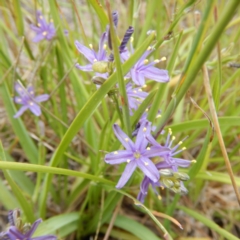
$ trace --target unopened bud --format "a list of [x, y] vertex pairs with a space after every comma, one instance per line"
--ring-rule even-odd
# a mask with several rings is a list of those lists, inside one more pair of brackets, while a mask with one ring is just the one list
[[97, 85], [101, 85], [107, 80], [103, 78], [98, 76], [94, 76], [92, 79], [92, 82]]

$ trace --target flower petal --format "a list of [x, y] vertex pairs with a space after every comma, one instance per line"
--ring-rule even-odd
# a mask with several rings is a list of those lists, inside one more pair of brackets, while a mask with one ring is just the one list
[[168, 82], [169, 80], [169, 78], [168, 71], [166, 70], [159, 69], [155, 67], [151, 66], [152, 67], [147, 68], [142, 71], [141, 71], [144, 76], [144, 77], [160, 82]]
[[21, 107], [14, 116], [14, 118], [17, 118], [23, 114], [29, 107], [25, 105]]
[[19, 239], [23, 239], [26, 237], [22, 234], [21, 234], [15, 226], [11, 226], [8, 230], [8, 234], [7, 234], [10, 239], [13, 240]]
[[106, 40], [106, 32], [104, 32], [101, 37], [100, 41], [99, 42], [99, 48], [97, 56], [99, 58], [96, 60], [101, 61], [107, 60], [106, 55], [106, 50], [104, 48], [104, 44]]
[[116, 136], [118, 139], [127, 150], [134, 150], [134, 144], [130, 138], [125, 134], [117, 124], [114, 124], [113, 127], [114, 132]]
[[93, 51], [86, 47], [82, 44], [76, 40], [75, 42], [75, 46], [76, 46], [78, 51], [86, 57], [90, 63], [93, 63], [96, 58]]
[[40, 102], [47, 101], [49, 99], [49, 95], [47, 94], [43, 94], [41, 95], [40, 95], [34, 98], [35, 101]]
[[40, 108], [36, 103], [32, 102], [31, 101], [32, 105], [29, 105], [29, 108], [34, 115], [39, 116], [41, 115], [41, 109]]
[[26, 238], [31, 238], [31, 237], [36, 230], [38, 226], [42, 221], [42, 219], [39, 219], [35, 221], [32, 225], [30, 230], [25, 234]]
[[146, 135], [149, 135], [151, 130], [151, 123], [147, 121], [144, 121], [140, 126], [136, 139], [135, 144], [136, 149], [140, 151], [142, 153], [145, 149], [148, 144], [148, 140], [146, 139]]
[[127, 182], [136, 168], [137, 166], [136, 161], [132, 161], [128, 163], [125, 168], [120, 179], [119, 180], [116, 186], [116, 188], [120, 188], [119, 189], [123, 187]]
[[131, 151], [121, 150], [117, 150], [119, 151], [112, 152], [105, 155], [105, 161], [106, 163], [114, 165], [115, 164], [121, 164], [119, 163], [127, 162], [127, 160], [133, 160], [133, 155]]
[[27, 89], [23, 89], [25, 88], [20, 84], [17, 82], [14, 84], [14, 88], [17, 93], [22, 97], [24, 94], [25, 96], [26, 90]]
[[153, 162], [149, 159], [144, 157], [142, 157], [135, 162], [137, 162], [137, 166], [142, 170], [142, 172], [154, 182], [157, 182], [159, 180], [160, 176], [160, 175], [156, 167]]
[[170, 154], [171, 152], [172, 151], [168, 148], [164, 147], [161, 147], [159, 144], [159, 146], [152, 146], [145, 150], [142, 154], [144, 157], [150, 158], [153, 157], [158, 157], [156, 156], [162, 157], [166, 154]]
[[82, 66], [77, 63], [76, 62], [75, 67], [83, 71], [93, 71], [92, 66], [92, 64], [87, 64], [89, 65]]
[[[145, 199], [145, 198], [147, 195], [148, 194], [143, 194], [140, 190], [137, 197], [137, 199], [139, 202], [144, 203]], [[137, 204], [135, 205], [139, 205], [141, 204]]]
[[32, 41], [34, 42], [38, 42], [44, 39], [46, 37], [41, 33], [43, 32], [39, 33], [34, 37]]
[[144, 194], [147, 194], [149, 186], [149, 185], [151, 181], [148, 177], [144, 176], [144, 178], [141, 183], [140, 187], [140, 191]]
[[177, 166], [185, 168], [190, 166], [189, 165], [191, 164], [191, 161], [179, 158], [172, 158], [175, 162]]
[[158, 170], [164, 169], [171, 168], [171, 164], [170, 166], [167, 162], [164, 161], [160, 161], [162, 162], [158, 162], [158, 163], [154, 165], [156, 166]]

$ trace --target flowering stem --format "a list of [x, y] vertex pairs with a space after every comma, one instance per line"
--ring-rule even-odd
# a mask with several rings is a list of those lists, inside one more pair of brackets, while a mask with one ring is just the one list
[[113, 24], [111, 12], [110, 5], [109, 1], [106, 1], [107, 8], [108, 12], [110, 27], [110, 31], [113, 48], [115, 62], [116, 64], [116, 69], [118, 82], [119, 86], [120, 98], [120, 105], [122, 108], [123, 116], [124, 128], [125, 128], [128, 135], [131, 136], [131, 127], [129, 110], [128, 101], [126, 90], [125, 82], [124, 81], [121, 63], [118, 46], [117, 45], [118, 41], [115, 33], [114, 24]]

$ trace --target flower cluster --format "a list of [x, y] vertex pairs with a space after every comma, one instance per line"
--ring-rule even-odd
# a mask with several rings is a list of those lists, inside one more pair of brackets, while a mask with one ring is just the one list
[[57, 238], [56, 236], [52, 235], [47, 235], [36, 237], [32, 237], [38, 226], [42, 221], [41, 219], [36, 220], [32, 225], [28, 223], [23, 224], [21, 219], [20, 216], [20, 210], [16, 209], [12, 211], [9, 211], [8, 217], [10, 226], [7, 230], [1, 233], [0, 234], [0, 239], [7, 240], [17, 240], [15, 239], [22, 240], [56, 240]]
[[[165, 57], [160, 60], [155, 60], [151, 62], [146, 58], [154, 51], [153, 47], [149, 46], [149, 47], [142, 56], [126, 75], [125, 78], [127, 81], [126, 87], [126, 91], [128, 99], [128, 104], [131, 116], [133, 114], [134, 110], [136, 110], [141, 102], [147, 97], [148, 93], [143, 91], [142, 89], [145, 85], [146, 79], [149, 79], [164, 83], [169, 81], [168, 71], [166, 70], [158, 69], [155, 65], [161, 61], [165, 60]], [[113, 62], [114, 60], [114, 56], [112, 52], [111, 53], [112, 47], [110, 32], [108, 25], [106, 31], [102, 35], [100, 39], [99, 46], [99, 50], [96, 52], [93, 48], [92, 44], [89, 44], [89, 48], [85, 46], [78, 41], [75, 41], [75, 45], [77, 49], [90, 63], [82, 67], [78, 62], [76, 65], [77, 68], [83, 71], [91, 71], [95, 72], [95, 76], [92, 81], [98, 85], [104, 82], [104, 80], [108, 78], [111, 73], [115, 71]], [[134, 53], [132, 42], [133, 41], [131, 37], [134, 31], [133, 27], [131, 25], [127, 30], [124, 36], [122, 41], [119, 46], [119, 52], [122, 62], [128, 61], [129, 56]], [[117, 28], [118, 20], [118, 13], [114, 11], [112, 15], [115, 28]], [[127, 45], [130, 39], [130, 52], [127, 48]], [[107, 46], [108, 46], [110, 53], [108, 57], [107, 50]]]
[[[136, 136], [135, 143], [121, 130], [119, 126], [115, 124], [113, 128], [115, 134], [126, 150], [120, 150], [109, 153], [105, 155], [105, 162], [112, 165], [118, 164], [126, 162], [127, 164], [125, 169], [116, 186], [118, 188], [122, 188], [127, 182], [136, 168], [139, 167], [144, 174], [144, 177], [140, 187], [140, 191], [137, 199], [143, 203], [147, 194], [149, 186], [151, 185], [157, 195], [159, 195], [156, 189], [156, 187], [168, 188], [176, 192], [186, 193], [187, 191], [182, 182], [189, 179], [188, 175], [183, 173], [178, 172], [178, 167], [188, 167], [193, 161], [191, 161], [174, 157], [186, 148], [176, 151], [182, 143], [182, 140], [172, 148], [172, 144], [175, 139], [170, 130], [169, 131], [166, 142], [163, 146], [156, 141], [151, 134], [151, 123], [146, 120], [141, 123]], [[158, 163], [154, 164], [152, 157], [157, 157], [161, 159]]]

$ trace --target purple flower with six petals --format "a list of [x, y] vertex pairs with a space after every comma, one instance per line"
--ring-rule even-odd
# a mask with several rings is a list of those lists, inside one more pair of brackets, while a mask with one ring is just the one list
[[[107, 56], [105, 48], [105, 44], [104, 44], [106, 40], [106, 32], [104, 32], [101, 37], [99, 44], [99, 49], [97, 53], [93, 48], [91, 44], [89, 45], [90, 47], [90, 49], [85, 46], [76, 40], [75, 42], [75, 46], [76, 46], [78, 51], [85, 56], [90, 63], [90, 64], [83, 66], [82, 66], [77, 63], [75, 66], [79, 69], [83, 71], [94, 71], [93, 66], [98, 62], [107, 62]], [[107, 79], [108, 75], [107, 73], [101, 73], [97, 72], [96, 75]]]
[[127, 164], [123, 173], [116, 186], [116, 188], [122, 188], [127, 182], [136, 168], [136, 167], [140, 168], [145, 175], [150, 178], [153, 182], [157, 182], [159, 179], [159, 173], [155, 165], [150, 159], [152, 157], [159, 156], [160, 152], [164, 155], [170, 149], [161, 147], [161, 148], [153, 146], [154, 147], [147, 147], [148, 142], [144, 135], [150, 134], [151, 128], [151, 123], [147, 121], [142, 123], [137, 135], [135, 143], [122, 131], [118, 125], [114, 124], [113, 129], [116, 136], [122, 144], [127, 150], [122, 150], [116, 151], [106, 154], [105, 158], [105, 162], [113, 165], [122, 163], [127, 162]]
[[14, 116], [14, 118], [21, 116], [28, 108], [34, 115], [39, 116], [41, 115], [41, 111], [40, 107], [37, 103], [41, 102], [46, 101], [49, 99], [49, 95], [47, 94], [40, 95], [35, 97], [34, 89], [32, 85], [28, 86], [26, 90], [21, 84], [17, 83], [15, 83], [15, 89], [19, 95], [19, 96], [14, 97], [14, 101], [18, 104], [21, 104], [22, 106], [19, 110]]
[[[182, 167], [185, 168], [189, 167], [192, 162], [191, 161], [180, 158], [173, 157], [187, 148], [183, 147], [182, 149], [178, 150], [179, 146], [183, 143], [184, 140], [180, 141], [178, 144], [173, 147], [172, 146], [173, 141], [175, 140], [175, 136], [172, 136], [172, 139], [170, 140], [172, 133], [171, 129], [169, 127], [169, 131], [166, 142], [164, 146], [170, 149], [170, 151], [163, 155], [161, 153], [161, 157], [165, 160], [156, 164], [157, 169], [162, 169], [169, 168], [176, 172], [178, 171], [178, 167]], [[154, 146], [163, 147], [150, 135], [148, 135], [147, 138], [152, 145]]]
[[20, 232], [18, 228], [16, 226], [12, 226], [10, 227], [5, 235], [9, 237], [6, 239], [13, 240], [17, 240], [15, 239], [22, 240], [56, 240], [57, 238], [56, 236], [52, 235], [48, 235], [36, 237], [32, 237], [32, 236], [36, 230], [38, 226], [42, 221], [41, 219], [37, 219], [32, 225], [30, 229], [30, 230], [25, 233]]
[[[149, 47], [138, 61], [132, 68], [128, 74], [127, 73], [127, 77], [131, 77], [135, 84], [139, 85], [140, 86], [144, 86], [145, 84], [145, 79], [148, 78], [154, 80], [158, 82], [169, 82], [169, 77], [168, 72], [169, 71], [157, 68], [153, 66], [161, 61], [161, 60], [156, 60], [150, 63], [148, 62], [147, 58], [149, 54], [153, 51], [152, 47]], [[120, 54], [123, 61], [126, 61], [130, 55], [128, 51], [126, 51]], [[131, 49], [132, 55], [134, 51], [131, 45]], [[163, 60], [164, 59], [166, 58], [161, 59]]]
[[33, 38], [33, 42], [38, 42], [44, 39], [45, 38], [47, 40], [51, 40], [55, 35], [56, 31], [54, 26], [52, 22], [49, 23], [49, 25], [43, 17], [41, 11], [37, 11], [37, 26], [36, 26], [33, 24], [30, 25], [31, 29], [36, 32], [36, 36]]

